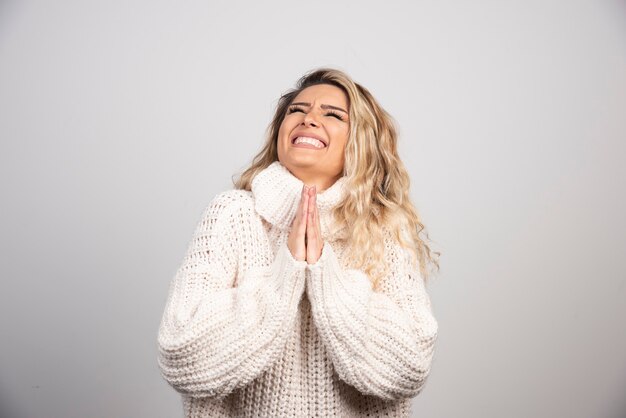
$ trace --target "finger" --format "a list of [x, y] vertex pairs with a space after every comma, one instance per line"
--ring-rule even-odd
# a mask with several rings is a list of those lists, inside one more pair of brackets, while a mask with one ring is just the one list
[[[317, 236], [316, 229], [313, 216], [314, 216], [312, 209], [307, 217], [307, 229], [306, 233], [307, 237], [307, 253], [313, 256], [317, 245]], [[313, 198], [308, 199], [311, 201]]]
[[299, 202], [295, 217], [294, 218], [292, 222], [292, 227], [297, 226], [301, 224], [303, 211], [307, 211], [307, 207], [304, 204], [304, 199], [306, 191], [306, 190], [304, 185], [301, 191], [301, 198]]
[[321, 248], [323, 244], [322, 240], [321, 227], [319, 215], [319, 210], [317, 204], [317, 193], [311, 199], [312, 201], [310, 206], [309, 204], [309, 208], [312, 213], [310, 217], [312, 230], [311, 236], [315, 243], [312, 249], [316, 252], [315, 257], [319, 257], [319, 252], [321, 252]]
[[309, 230], [313, 232], [315, 227], [314, 222], [313, 215], [314, 217], [314, 210], [315, 200], [316, 196], [314, 188], [310, 188], [312, 189], [309, 189], [311, 194], [308, 197], [308, 210], [307, 223], [308, 229], [306, 230]]
[[309, 207], [310, 215], [309, 219], [310, 219], [311, 234], [314, 238], [316, 243], [319, 238], [319, 230], [318, 225], [319, 221], [319, 217], [317, 213], [317, 206], [316, 202], [317, 198], [317, 194], [315, 192], [310, 198], [310, 202]]
[[302, 185], [302, 192], [300, 195], [300, 202], [298, 205], [298, 216], [296, 216], [297, 221], [299, 226], [306, 222], [306, 217], [309, 211], [308, 197], [309, 195], [309, 189], [306, 185]]
[[298, 230], [299, 234], [303, 235], [306, 233], [308, 213], [309, 200], [308, 196], [308, 192], [302, 196], [302, 202], [301, 200], [302, 210], [301, 217], [298, 226]]
[[315, 200], [314, 210], [315, 210], [314, 218], [315, 217], [318, 234], [319, 235], [321, 241], [321, 225], [319, 215], [319, 211]]

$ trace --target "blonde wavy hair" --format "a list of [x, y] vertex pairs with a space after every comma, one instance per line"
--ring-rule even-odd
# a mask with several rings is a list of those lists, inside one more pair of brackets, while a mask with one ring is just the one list
[[[294, 87], [280, 97], [274, 116], [266, 131], [266, 140], [260, 152], [254, 157], [250, 166], [233, 182], [236, 188], [250, 191], [252, 179], [262, 170], [278, 160], [277, 145], [278, 133], [289, 106], [301, 91], [308, 87], [319, 84], [329, 84], [340, 88], [348, 96], [349, 108], [350, 132], [346, 145], [343, 175], [347, 176], [346, 194], [342, 200], [332, 211], [335, 220], [348, 229], [347, 241], [349, 249], [351, 267], [362, 269], [371, 279], [374, 290], [378, 288], [379, 281], [389, 273], [389, 266], [385, 256], [384, 235], [389, 232], [402, 247], [410, 250], [412, 264], [415, 269], [419, 265], [419, 271], [426, 282], [430, 276], [429, 267], [433, 265], [439, 270], [438, 252], [433, 252], [427, 244], [428, 237], [417, 210], [411, 202], [409, 194], [410, 178], [397, 152], [397, 131], [394, 119], [378, 103], [367, 89], [354, 81], [345, 72], [332, 68], [322, 67], [310, 71], [301, 77]], [[425, 240], [419, 236], [423, 231], [426, 235]]]

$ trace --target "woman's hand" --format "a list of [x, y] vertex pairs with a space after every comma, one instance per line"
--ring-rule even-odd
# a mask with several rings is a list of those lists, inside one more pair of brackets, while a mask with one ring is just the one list
[[309, 264], [313, 264], [318, 261], [321, 256], [323, 245], [324, 244], [322, 238], [316, 201], [317, 193], [314, 185], [313, 187], [309, 189], [306, 229], [306, 260]]
[[293, 221], [287, 243], [289, 249], [294, 258], [299, 261], [307, 261], [309, 265], [317, 262], [320, 258], [323, 246], [323, 241], [321, 237], [321, 230], [316, 201], [317, 194], [314, 186], [310, 188], [303, 184], [300, 203]]
[[306, 236], [307, 218], [309, 203], [309, 191], [307, 186], [303, 184], [303, 188], [301, 194], [301, 200], [295, 217], [293, 221], [287, 243], [289, 249], [294, 258], [299, 261], [304, 261], [307, 257]]

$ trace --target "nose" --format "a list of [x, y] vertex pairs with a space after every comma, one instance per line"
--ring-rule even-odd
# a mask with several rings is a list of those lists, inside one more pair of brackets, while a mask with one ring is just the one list
[[310, 111], [309, 112], [305, 114], [303, 122], [305, 126], [318, 126], [318, 123], [315, 116], [312, 114], [315, 112]]

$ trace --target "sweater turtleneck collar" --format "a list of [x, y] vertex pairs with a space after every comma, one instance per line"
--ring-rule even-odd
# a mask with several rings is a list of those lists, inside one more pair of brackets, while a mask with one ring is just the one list
[[[255, 209], [266, 221], [283, 230], [290, 230], [295, 215], [299, 204], [304, 183], [279, 162], [275, 161], [256, 175], [251, 182], [251, 190], [255, 200]], [[345, 227], [333, 228], [332, 209], [341, 201], [345, 188], [347, 177], [342, 175], [333, 185], [317, 195], [317, 202], [322, 238], [330, 239], [341, 234]]]

